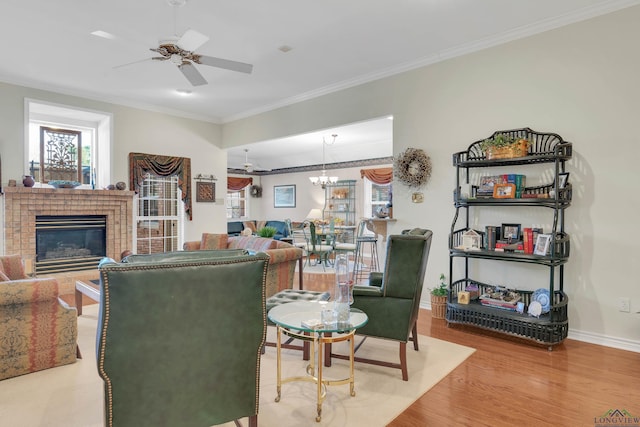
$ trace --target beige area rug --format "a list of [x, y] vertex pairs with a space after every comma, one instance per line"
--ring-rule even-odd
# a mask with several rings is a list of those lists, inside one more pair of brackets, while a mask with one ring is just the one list
[[[420, 335], [420, 352], [408, 348], [409, 382], [402, 381], [400, 370], [356, 363], [355, 380], [356, 397], [349, 396], [349, 384], [328, 387], [320, 424], [315, 422], [316, 406], [316, 386], [310, 382], [298, 382], [283, 384], [281, 401], [276, 404], [276, 349], [268, 346], [261, 362], [261, 379], [259, 425], [264, 427], [309, 426], [383, 426], [387, 424], [472, 354], [474, 349]], [[103, 425], [103, 384], [97, 373], [95, 361], [95, 336], [97, 320], [97, 305], [85, 306], [83, 316], [79, 317], [79, 343], [84, 358], [72, 364], [0, 381], [0, 425], [16, 427], [95, 427]], [[398, 353], [398, 344], [369, 338], [359, 351], [359, 355], [375, 354], [395, 361]], [[307, 362], [301, 360], [301, 351], [283, 350], [283, 376], [303, 375]], [[324, 370], [324, 378], [341, 378], [348, 375], [348, 362], [335, 359], [332, 367]], [[275, 335], [275, 328], [269, 327], [269, 336]], [[247, 425], [246, 418], [241, 423]]]

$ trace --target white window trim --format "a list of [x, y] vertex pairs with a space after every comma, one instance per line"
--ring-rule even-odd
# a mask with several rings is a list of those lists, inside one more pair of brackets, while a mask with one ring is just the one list
[[[24, 99], [24, 134], [23, 153], [24, 175], [30, 174], [29, 163], [30, 123], [34, 121], [68, 125], [74, 127], [93, 129], [95, 149], [93, 153], [92, 163], [96, 173], [95, 188], [103, 188], [112, 182], [113, 168], [111, 160], [113, 156], [113, 115], [107, 112], [88, 109], [29, 98]], [[85, 184], [85, 188], [90, 187]]]
[[250, 206], [251, 208], [250, 199], [250, 185], [238, 191], [243, 194], [239, 199], [244, 200], [245, 206], [245, 211], [243, 216], [235, 218], [227, 216], [229, 209], [228, 203], [229, 203], [228, 197], [230, 192], [228, 189], [225, 194], [225, 216], [228, 221], [232, 221], [245, 220], [250, 218]]
[[[382, 202], [372, 203], [372, 190], [373, 182], [367, 178], [363, 176], [364, 184], [364, 208], [363, 212], [367, 213], [371, 213], [373, 216], [373, 205], [380, 206], [386, 206], [387, 202]], [[393, 183], [388, 184], [392, 185]]]
[[176, 193], [176, 216], [171, 215], [155, 216], [152, 217], [139, 215], [140, 194], [136, 194], [134, 198], [134, 215], [133, 238], [133, 248], [130, 249], [135, 253], [137, 253], [138, 240], [137, 229], [137, 225], [139, 221], [173, 220], [177, 220], [177, 244], [178, 250], [182, 248], [184, 244], [184, 236], [185, 220], [186, 216], [184, 207], [184, 203], [182, 200], [182, 192], [176, 181], [177, 190]]

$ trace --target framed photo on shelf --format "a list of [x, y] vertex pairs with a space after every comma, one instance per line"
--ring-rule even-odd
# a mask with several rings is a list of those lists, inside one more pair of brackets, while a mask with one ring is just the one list
[[516, 188], [515, 184], [495, 184], [493, 190], [493, 198], [515, 198]]
[[565, 188], [569, 178], [569, 173], [567, 172], [565, 173], [559, 173], [558, 175], [559, 183], [559, 188]]
[[548, 253], [551, 240], [552, 236], [549, 234], [538, 234], [535, 245], [533, 254], [537, 255], [544, 256]]
[[282, 185], [280, 186], [274, 186], [274, 208], [296, 208], [296, 185]]
[[510, 242], [519, 240], [521, 232], [521, 224], [509, 224], [503, 223], [501, 226], [501, 237], [500, 235], [501, 240], [505, 240]]

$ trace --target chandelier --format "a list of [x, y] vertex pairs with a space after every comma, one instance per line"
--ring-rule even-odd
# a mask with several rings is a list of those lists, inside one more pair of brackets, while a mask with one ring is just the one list
[[320, 176], [308, 177], [313, 185], [320, 185], [322, 189], [325, 189], [327, 184], [335, 184], [338, 180], [338, 176], [327, 176], [325, 168], [325, 145], [333, 145], [337, 137], [337, 134], [332, 134], [333, 140], [328, 144], [323, 136], [322, 145], [323, 150], [322, 159], [322, 172]]

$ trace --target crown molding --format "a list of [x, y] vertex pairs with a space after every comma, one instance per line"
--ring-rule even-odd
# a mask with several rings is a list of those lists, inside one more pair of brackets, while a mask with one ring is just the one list
[[[307, 172], [322, 170], [324, 166], [321, 164], [296, 167], [275, 169], [268, 171], [253, 171], [249, 173], [243, 169], [231, 168], [226, 169], [228, 174], [250, 174], [256, 176], [276, 175], [281, 174]], [[381, 158], [365, 159], [361, 160], [341, 162], [333, 163], [324, 165], [325, 170], [343, 169], [348, 168], [386, 164], [390, 164], [393, 163], [393, 157], [383, 157]]]

